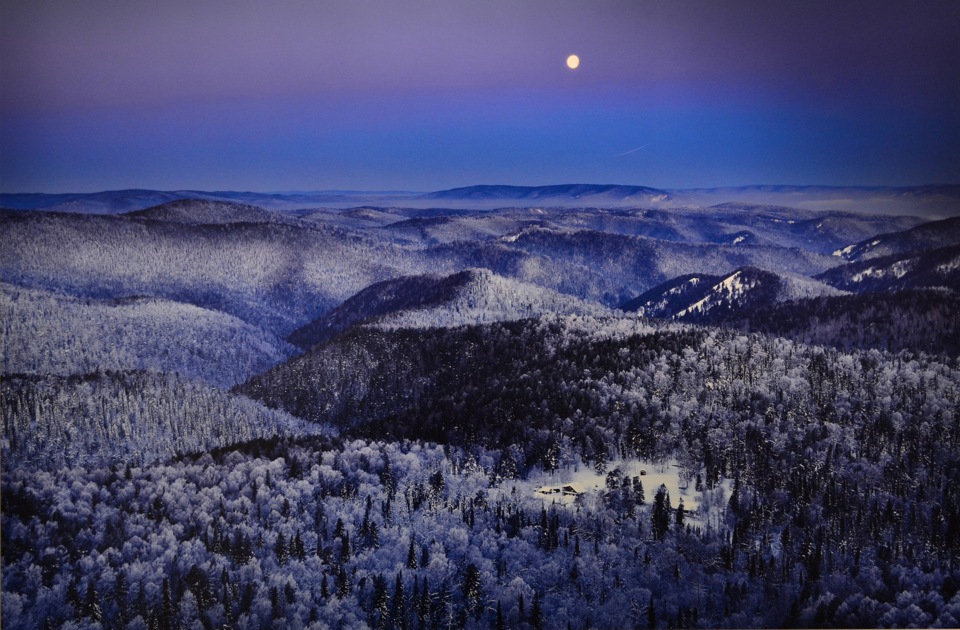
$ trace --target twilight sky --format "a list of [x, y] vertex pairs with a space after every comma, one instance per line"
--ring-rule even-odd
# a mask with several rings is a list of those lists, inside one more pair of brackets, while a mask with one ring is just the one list
[[[953, 0], [788, 1], [420, 0], [163, 0], [0, 0], [0, 189], [4, 192], [81, 192], [125, 188], [251, 190], [431, 190], [482, 183], [530, 185], [579, 182], [635, 184], [669, 188], [758, 184], [902, 185], [960, 182], [960, 2]], [[564, 61], [571, 52], [580, 55], [581, 67], [569, 71]]]

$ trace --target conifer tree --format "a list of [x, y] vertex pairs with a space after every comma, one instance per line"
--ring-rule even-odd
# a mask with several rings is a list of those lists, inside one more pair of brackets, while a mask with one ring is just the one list
[[417, 557], [416, 557], [414, 541], [412, 535], [408, 551], [406, 564], [407, 568], [411, 570], [416, 570], [418, 567]]
[[671, 509], [669, 495], [664, 485], [661, 485], [655, 495], [653, 508], [651, 516], [653, 533], [656, 540], [663, 540], [669, 528], [670, 517]]
[[94, 582], [92, 578], [88, 583], [83, 609], [83, 615], [95, 623], [100, 623], [103, 619], [103, 614], [99, 595], [96, 590]]
[[393, 626], [402, 630], [407, 630], [409, 623], [406, 599], [403, 586], [402, 572], [399, 572], [396, 577], [393, 601], [391, 607], [391, 614]]

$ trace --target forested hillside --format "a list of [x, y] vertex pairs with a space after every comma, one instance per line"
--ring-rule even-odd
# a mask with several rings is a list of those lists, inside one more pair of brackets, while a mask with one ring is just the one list
[[144, 464], [165, 460], [175, 455], [199, 452], [256, 438], [324, 432], [323, 427], [263, 407], [252, 401], [170, 375], [139, 372], [97, 372], [70, 377], [5, 375], [2, 383], [3, 469], [34, 468], [50, 471], [78, 466], [102, 466], [118, 464]]
[[271, 334], [230, 315], [186, 304], [155, 298], [79, 299], [48, 291], [23, 289], [0, 283], [0, 311], [5, 342], [2, 359], [4, 373], [19, 373], [67, 375], [98, 370], [148, 370], [174, 372], [221, 387], [230, 387], [292, 356], [294, 348]]
[[[0, 256], [2, 336], [0, 520], [3, 628], [206, 629], [229, 628], [504, 628], [958, 627], [960, 622], [960, 309], [957, 249], [941, 226], [910, 217], [885, 217], [730, 203], [711, 208], [325, 208], [280, 212], [230, 202], [225, 193], [108, 216], [3, 210]], [[595, 187], [592, 196], [634, 194], [616, 187]], [[117, 210], [145, 196], [106, 197]], [[478, 195], [520, 194], [497, 186]]]
[[817, 279], [840, 289], [857, 292], [877, 292], [936, 287], [948, 288], [955, 292], [960, 291], [960, 245], [955, 245], [950, 247], [914, 250], [906, 253], [892, 254], [836, 267], [818, 275]]
[[804, 343], [847, 349], [855, 348], [888, 350], [894, 352], [906, 350], [950, 357], [960, 356], [960, 298], [953, 292], [941, 289], [931, 289], [815, 298], [785, 302], [741, 314], [726, 324], [743, 330], [763, 332], [792, 339]]
[[6, 246], [0, 252], [5, 282], [27, 287], [48, 289], [82, 297], [119, 298], [134, 296], [158, 297], [225, 312], [275, 334], [286, 334], [369, 284], [418, 269], [413, 255], [384, 244], [376, 244], [377, 257], [370, 254], [374, 246], [363, 237], [329, 229], [273, 223], [249, 223], [184, 225], [181, 221], [161, 221], [120, 216], [109, 217], [53, 214], [8, 213], [2, 218]]
[[[691, 455], [708, 480], [745, 473], [746, 454], [738, 451], [735, 429], [761, 420], [764, 432], [778, 427], [787, 434], [802, 433], [807, 422], [821, 429], [834, 424], [837, 431], [856, 431], [894, 414], [907, 428], [935, 416], [950, 423], [960, 401], [954, 384], [960, 376], [954, 359], [939, 361], [913, 355], [886, 355], [875, 351], [842, 353], [774, 338], [692, 328], [660, 329], [614, 320], [557, 318], [449, 329], [385, 332], [365, 330], [347, 334], [245, 384], [238, 390], [301, 417], [333, 422], [347, 430], [406, 439], [426, 439], [463, 445], [516, 445], [524, 454], [524, 465], [555, 466], [557, 453], [574, 454], [593, 464], [627, 453], [644, 457], [693, 449]], [[784, 451], [782, 465], [793, 459]], [[861, 440], [856, 452], [869, 447]]]
[[734, 319], [744, 319], [749, 314], [778, 304], [816, 297], [840, 295], [844, 292], [810, 278], [793, 274], [777, 274], [752, 267], [743, 267], [724, 277], [701, 274], [684, 275], [657, 286], [620, 306], [622, 310], [636, 313], [641, 316], [690, 322], [719, 324]]

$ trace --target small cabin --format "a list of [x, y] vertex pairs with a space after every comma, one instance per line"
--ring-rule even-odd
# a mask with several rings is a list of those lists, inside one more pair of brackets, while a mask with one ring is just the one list
[[538, 494], [549, 495], [558, 494], [562, 496], [578, 496], [583, 493], [583, 489], [577, 484], [571, 483], [558, 486], [542, 486], [537, 491]]

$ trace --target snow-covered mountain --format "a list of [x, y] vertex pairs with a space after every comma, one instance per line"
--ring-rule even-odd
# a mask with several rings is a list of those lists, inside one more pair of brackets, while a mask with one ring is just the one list
[[662, 284], [623, 304], [621, 310], [634, 311], [640, 316], [698, 322], [715, 322], [746, 317], [754, 310], [769, 307], [780, 302], [843, 294], [837, 289], [812, 279], [794, 274], [776, 274], [753, 267], [742, 267], [724, 276], [691, 274], [679, 277]]
[[920, 250], [926, 250], [960, 244], [960, 216], [938, 221], [928, 222], [907, 230], [878, 235], [857, 243], [835, 250], [832, 255], [854, 262]]
[[[175, 220], [149, 220], [139, 217], [22, 212], [4, 212], [0, 217], [5, 243], [0, 250], [0, 266], [4, 281], [24, 287], [45, 289], [79, 297], [122, 298], [133, 296], [156, 297], [224, 312], [271, 333], [283, 336], [374, 282], [423, 270], [422, 257], [398, 246], [352, 232], [316, 224], [306, 225], [271, 222], [221, 223], [223, 206], [203, 206], [214, 210], [214, 223], [183, 223], [177, 220], [179, 206], [162, 207], [155, 212]], [[238, 208], [231, 205], [225, 209], [234, 213]], [[254, 212], [240, 207], [241, 215]]]
[[887, 255], [838, 266], [816, 276], [817, 279], [837, 288], [853, 292], [886, 291], [932, 287], [941, 287], [960, 292], [960, 244], [949, 247]]
[[499, 276], [485, 269], [469, 269], [447, 276], [423, 275], [402, 277], [374, 284], [348, 299], [335, 309], [295, 331], [289, 337], [290, 342], [304, 348], [323, 342], [355, 325], [370, 324], [380, 328], [429, 328], [512, 320], [549, 314], [601, 315], [610, 312], [604, 307], [547, 289]]
[[296, 351], [293, 347], [269, 333], [228, 314], [178, 302], [156, 298], [97, 299], [72, 297], [38, 289], [26, 289], [0, 283], [0, 318], [2, 322], [2, 367], [4, 373], [47, 374], [66, 376], [98, 370], [150, 370], [177, 373], [190, 380], [201, 380], [217, 387], [230, 387], [290, 357]]
[[[463, 201], [414, 198], [419, 207], [391, 204], [275, 210], [295, 198], [222, 193], [118, 216], [0, 210], [0, 323], [4, 364], [0, 382], [0, 490], [3, 496], [2, 613], [4, 628], [436, 627], [958, 627], [957, 568], [960, 564], [960, 367], [960, 244], [942, 248], [941, 225], [910, 232], [908, 251], [854, 262], [830, 254], [839, 248], [916, 227], [921, 219], [735, 203], [695, 208], [636, 208], [621, 189], [596, 187]], [[607, 309], [639, 294], [629, 306], [647, 317]], [[568, 494], [546, 496], [537, 488], [569, 486]], [[784, 200], [809, 191], [772, 190]], [[615, 208], [591, 208], [606, 194]], [[279, 340], [292, 333], [302, 352]]]
[[[709, 208], [642, 209], [634, 208], [567, 208], [547, 207], [501, 208], [486, 211], [391, 209], [389, 214], [380, 211], [379, 216], [404, 216], [389, 224], [371, 225], [368, 221], [370, 210], [365, 210], [354, 226], [372, 236], [424, 245], [431, 245], [483, 241], [499, 238], [507, 242], [527, 229], [538, 228], [566, 231], [590, 231], [613, 235], [643, 237], [673, 242], [738, 246], [742, 248], [753, 246], [793, 248], [829, 255], [839, 247], [883, 233], [906, 230], [920, 224], [919, 218], [906, 216], [868, 216], [845, 213], [819, 213], [782, 207], [729, 203]], [[351, 211], [335, 217], [330, 213], [312, 215], [316, 219], [347, 228]]]
[[704, 298], [716, 284], [722, 280], [721, 276], [702, 274], [686, 274], [660, 284], [650, 289], [639, 296], [622, 304], [619, 309], [628, 312], [636, 312], [639, 316], [653, 318], [668, 319]]
[[235, 203], [197, 199], [180, 199], [141, 210], [126, 213], [127, 217], [146, 220], [162, 221], [174, 223], [218, 225], [236, 223], [265, 223], [290, 221], [293, 217], [269, 211], [257, 206]]
[[638, 207], [658, 207], [662, 205], [675, 205], [672, 194], [666, 191], [642, 186], [580, 184], [566, 184], [564, 185], [532, 186], [480, 185], [434, 192], [423, 196], [426, 200], [489, 202], [507, 206], [518, 203], [523, 205], [533, 202], [550, 206], [565, 206], [576, 205], [581, 207], [621, 205], [628, 204]]
[[189, 453], [200, 453], [239, 442], [284, 435], [294, 436], [328, 432], [326, 428], [265, 407], [255, 401], [171, 374], [134, 371], [55, 376], [5, 375], [0, 385], [0, 411], [3, 421], [3, 470], [32, 468], [47, 470], [78, 466], [140, 465]]
[[794, 208], [823, 213], [840, 211], [876, 215], [909, 215], [937, 219], [960, 215], [960, 186], [942, 185], [907, 187], [851, 187], [762, 185], [724, 188], [662, 189], [632, 185], [563, 184], [543, 186], [513, 186], [497, 185], [471, 186], [427, 193], [403, 191], [347, 191], [263, 192], [185, 190], [165, 191], [135, 189], [86, 193], [46, 194], [0, 193], [0, 207], [12, 209], [38, 209], [47, 211], [103, 214], [114, 214], [135, 211], [179, 199], [201, 199], [254, 205], [271, 210], [290, 211], [323, 208], [346, 209], [365, 205], [383, 207], [432, 208], [441, 205], [456, 208], [488, 209], [507, 207], [632, 208], [683, 208], [715, 206], [729, 202]]

